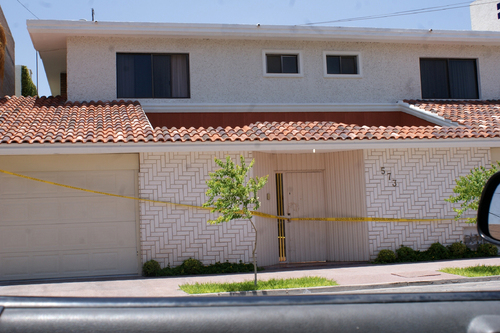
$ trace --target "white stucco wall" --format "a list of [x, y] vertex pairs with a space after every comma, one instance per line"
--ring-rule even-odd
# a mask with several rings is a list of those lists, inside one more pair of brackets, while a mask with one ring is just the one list
[[488, 0], [477, 0], [470, 4], [471, 26], [472, 30], [485, 31], [500, 31], [500, 21], [498, 18], [498, 14], [500, 11], [497, 10], [497, 4], [499, 2]]
[[[216, 225], [207, 224], [208, 220], [217, 217], [206, 210], [146, 202], [141, 202], [140, 207], [140, 222], [141, 258], [143, 263], [151, 259], [158, 261], [163, 268], [168, 265], [175, 266], [180, 265], [185, 260], [191, 258], [199, 259], [205, 264], [212, 264], [218, 261], [251, 262], [254, 237], [254, 232], [248, 221], [238, 220]], [[209, 177], [209, 173], [219, 169], [213, 158], [225, 159], [228, 154], [235, 161], [239, 161], [240, 152], [210, 152], [194, 153], [144, 153], [140, 154], [139, 189], [140, 198], [151, 199], [200, 206], [206, 201], [206, 181]], [[241, 153], [250, 163], [251, 153]]]
[[[439, 148], [437, 149], [404, 149], [364, 150], [368, 217], [403, 218], [431, 218], [450, 219], [446, 221], [426, 222], [369, 222], [369, 241], [370, 257], [374, 259], [381, 249], [388, 249], [395, 250], [402, 245], [408, 246], [416, 250], [426, 250], [432, 243], [437, 242], [447, 245], [457, 241], [463, 241], [464, 233], [470, 233], [470, 225], [463, 222], [454, 220], [456, 214], [453, 210], [454, 205], [443, 200], [453, 194], [452, 190], [458, 177], [468, 174], [473, 167], [490, 164], [490, 148], [455, 148], [449, 149]], [[393, 179], [397, 180], [397, 186], [393, 188]], [[381, 167], [385, 168], [386, 174], [381, 173]], [[387, 179], [390, 171], [392, 180]]]
[[[190, 53], [190, 65], [191, 99], [172, 99], [140, 100], [143, 105], [153, 102], [167, 105], [183, 103], [241, 103], [245, 104], [278, 103], [391, 103], [404, 99], [421, 98], [419, 57], [478, 58], [481, 98], [486, 99], [498, 98], [500, 91], [500, 65], [500, 47], [398, 44], [300, 41], [207, 40], [195, 39], [125, 38], [69, 37], [67, 42], [68, 54], [67, 60], [68, 98], [73, 101], [116, 99], [116, 52]], [[263, 50], [294, 50], [302, 52], [303, 77], [263, 77]], [[323, 71], [324, 51], [349, 51], [361, 53], [362, 78], [352, 79], [324, 78]]]

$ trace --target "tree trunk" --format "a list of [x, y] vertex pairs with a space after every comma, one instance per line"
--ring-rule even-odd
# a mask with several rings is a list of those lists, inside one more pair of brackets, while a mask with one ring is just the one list
[[257, 243], [257, 230], [251, 218], [249, 220], [255, 232], [255, 240], [252, 253], [253, 262], [254, 270], [254, 286], [257, 287], [257, 270], [256, 259], [255, 255]]

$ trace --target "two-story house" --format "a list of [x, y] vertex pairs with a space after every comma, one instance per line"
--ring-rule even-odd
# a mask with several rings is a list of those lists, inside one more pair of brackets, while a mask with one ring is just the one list
[[[436, 241], [446, 244], [462, 240], [465, 233], [475, 233], [474, 228], [454, 219], [453, 206], [443, 200], [451, 195], [456, 178], [500, 158], [499, 121], [500, 31], [450, 31], [290, 26], [144, 23], [28, 20], [28, 31], [43, 61], [54, 97], [36, 99], [9, 97], [0, 100], [0, 169], [50, 181], [113, 194], [199, 206], [205, 201], [207, 175], [216, 168], [213, 157], [255, 159], [254, 175], [269, 175], [269, 183], [261, 190], [262, 212], [284, 217], [280, 220], [257, 217], [259, 266], [288, 262], [325, 261], [364, 261], [373, 259], [382, 248], [394, 249], [404, 245], [423, 250]], [[151, 259], [174, 266], [191, 257], [205, 262], [250, 260], [254, 234], [245, 220], [207, 226], [210, 213], [202, 209], [104, 196], [2, 174], [0, 233], [0, 279], [123, 274], [140, 274], [141, 263]], [[300, 221], [287, 218], [326, 218], [368, 218], [363, 221]], [[376, 221], [376, 218], [398, 218], [399, 222]], [[433, 221], [412, 221], [416, 219], [437, 219]]]

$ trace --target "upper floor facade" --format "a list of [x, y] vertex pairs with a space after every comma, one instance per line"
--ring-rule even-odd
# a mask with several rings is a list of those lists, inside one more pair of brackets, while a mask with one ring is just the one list
[[447, 31], [358, 28], [196, 24], [140, 23], [28, 20], [28, 26], [35, 48], [39, 50], [44, 63], [53, 95], [64, 94], [72, 101], [108, 100], [123, 99], [140, 101], [145, 110], [181, 107], [244, 105], [355, 104], [389, 104], [405, 99], [497, 99], [500, 94], [500, 32], [482, 31]]

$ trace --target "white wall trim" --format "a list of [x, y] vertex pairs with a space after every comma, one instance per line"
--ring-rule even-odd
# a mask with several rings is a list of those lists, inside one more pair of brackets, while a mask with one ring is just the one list
[[[361, 52], [339, 51], [323, 51], [323, 59], [322, 57], [323, 65], [323, 75], [325, 78], [342, 79], [359, 79], [363, 77], [362, 66], [362, 61]], [[327, 74], [327, 62], [326, 60], [327, 56], [356, 56], [357, 62], [357, 68], [358, 74]]]
[[419, 108], [409, 104], [402, 101], [397, 102], [401, 107], [401, 111], [422, 119], [436, 124], [440, 126], [451, 127], [457, 127], [461, 125], [455, 122], [454, 122], [436, 114]]
[[51, 20], [27, 20], [27, 27], [36, 49], [40, 51], [47, 39], [59, 39], [63, 41], [69, 36], [110, 36], [141, 37], [196, 38], [241, 39], [266, 40], [306, 40], [368, 42], [388, 42], [395, 43], [449, 44], [500, 45], [500, 33], [488, 31], [408, 29], [371, 28], [341, 27], [294, 25], [295, 26], [272, 25], [209, 24], [175, 23], [122, 22]]
[[140, 101], [141, 105], [145, 112], [150, 113], [178, 113], [201, 112], [292, 112], [396, 112], [401, 111], [401, 107], [395, 103], [384, 103], [362, 104], [355, 103], [335, 104], [321, 104], [317, 103], [313, 104], [220, 104], [170, 103], [160, 103], [153, 101], [145, 101]]
[[[282, 50], [266, 49], [262, 50], [263, 72], [263, 77], [278, 78], [300, 78], [304, 76], [303, 63], [303, 54], [301, 50]], [[266, 54], [282, 55], [296, 55], [298, 59], [297, 58], [298, 73], [267, 73], [267, 59]]]
[[496, 138], [468, 138], [464, 139], [412, 139], [390, 140], [315, 141], [260, 141], [228, 142], [186, 142], [132, 143], [101, 143], [79, 144], [0, 144], [0, 155], [30, 155], [53, 154], [85, 154], [118, 153], [167, 152], [193, 152], [216, 151], [249, 151], [272, 152], [278, 153], [282, 152], [297, 153], [312, 152], [314, 148], [317, 153], [344, 150], [367, 149], [414, 148], [419, 148], [490, 147], [500, 147], [500, 140]]

